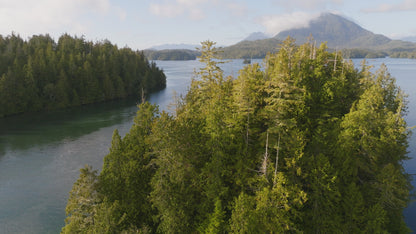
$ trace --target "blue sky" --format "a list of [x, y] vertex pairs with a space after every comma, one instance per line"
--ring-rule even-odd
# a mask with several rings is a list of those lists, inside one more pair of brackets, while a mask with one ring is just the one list
[[34, 34], [49, 34], [56, 39], [63, 33], [80, 36], [84, 35], [86, 39], [93, 41], [107, 39], [122, 47], [126, 45], [134, 49], [145, 49], [155, 45], [184, 43], [189, 44], [195, 44], [208, 39], [215, 41], [220, 45], [230, 45], [238, 42], [253, 32], [259, 31], [274, 35], [280, 31], [288, 28], [305, 26], [310, 19], [317, 16], [322, 12], [331, 12], [343, 15], [369, 30], [393, 38], [398, 38], [406, 36], [416, 36], [416, 0], [285, 0], [35, 0], [0, 0], [0, 34], [8, 35], [13, 32], [27, 38]]

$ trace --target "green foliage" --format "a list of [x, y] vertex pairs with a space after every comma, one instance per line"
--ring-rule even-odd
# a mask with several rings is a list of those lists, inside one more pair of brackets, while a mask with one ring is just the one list
[[226, 231], [226, 227], [225, 223], [226, 215], [224, 209], [223, 209], [221, 200], [218, 199], [215, 203], [215, 207], [214, 211], [210, 216], [209, 214], [208, 223], [207, 227], [201, 232], [212, 234], [221, 233], [225, 233]]
[[353, 49], [343, 49], [343, 53], [345, 57], [349, 59], [360, 58], [370, 58], [368, 59], [375, 58], [384, 58], [388, 56], [393, 57], [392, 54], [387, 53], [387, 52], [371, 50], [367, 49], [360, 49], [357, 48]]
[[149, 139], [151, 132], [151, 125], [158, 112], [157, 107], [146, 102], [139, 105], [139, 109], [133, 125], [129, 133], [122, 139], [119, 135], [117, 130], [114, 131], [110, 152], [104, 159], [104, 163], [102, 171], [99, 176], [100, 182], [98, 190], [107, 199], [109, 203], [117, 203], [118, 208], [126, 215], [119, 225], [125, 229], [132, 225], [139, 228], [145, 225], [153, 227], [152, 220], [153, 209], [148, 197], [151, 191], [150, 182], [155, 170], [151, 163], [153, 157]]
[[401, 211], [407, 204], [411, 186], [402, 166], [401, 162], [406, 159], [407, 139], [409, 133], [402, 117], [405, 110], [403, 95], [400, 89], [395, 86], [394, 80], [387, 71], [387, 67], [383, 66], [374, 76], [365, 77], [368, 86], [350, 112], [346, 115], [341, 123], [341, 131], [339, 140], [344, 143], [340, 145], [340, 161], [344, 172], [347, 176], [342, 179], [347, 183], [355, 183], [360, 186], [365, 206], [368, 210], [375, 205], [378, 210], [383, 210], [378, 214], [387, 216], [378, 218], [373, 215], [372, 219], [384, 220], [385, 224], [384, 228], [391, 233], [402, 233], [407, 231]]
[[[329, 52], [325, 44], [317, 48], [313, 42], [298, 46], [289, 38], [280, 44], [278, 53], [268, 55], [264, 62], [264, 69], [258, 64], [251, 64], [241, 70], [238, 78], [225, 77], [220, 67], [219, 51], [211, 41], [203, 41], [200, 60], [205, 66], [196, 72], [187, 95], [176, 103], [175, 113], [159, 113], [157, 107], [146, 102], [141, 104], [130, 132], [123, 139], [115, 130], [109, 154], [105, 157], [103, 169], [98, 177], [86, 170], [73, 188], [90, 188], [81, 196], [72, 196], [68, 202], [68, 225], [62, 230], [91, 230], [102, 233], [124, 232], [165, 233], [408, 233], [402, 212], [409, 201], [410, 181], [401, 164], [406, 158], [409, 134], [403, 116], [406, 112], [405, 97], [383, 65], [374, 75], [364, 63], [361, 70], [356, 70], [351, 61], [345, 61], [340, 52]], [[83, 200], [76, 197], [93, 197], [93, 202], [83, 207], [84, 211], [80, 215], [73, 211]], [[95, 181], [86, 180], [88, 174]]]
[[79, 171], [81, 171], [79, 179], [75, 182], [69, 196], [68, 203], [66, 209], [66, 213], [67, 217], [65, 220], [66, 226], [62, 229], [62, 233], [89, 233], [92, 229], [94, 225], [94, 221], [99, 201], [97, 190], [97, 178], [96, 171], [92, 171], [92, 166], [86, 166]]
[[240, 194], [236, 200], [230, 221], [230, 225], [232, 232], [239, 233], [253, 233], [257, 232], [262, 233], [280, 233], [291, 232], [296, 233], [301, 232], [302, 228], [300, 225], [300, 217], [299, 208], [307, 201], [306, 194], [296, 185], [288, 183], [288, 180], [283, 173], [279, 172], [276, 176], [276, 181], [272, 187], [268, 186], [260, 185], [254, 196], [250, 196], [244, 193]]
[[48, 35], [34, 36], [27, 41], [13, 34], [7, 37], [0, 37], [0, 117], [26, 112], [57, 109], [134, 96], [138, 97], [144, 92], [151, 92], [163, 89], [166, 85], [166, 78], [161, 70], [156, 67], [154, 63], [149, 63], [142, 53], [128, 48], [121, 49], [107, 41], [94, 43], [86, 41], [82, 38], [72, 37], [66, 34], [62, 35], [57, 43]]

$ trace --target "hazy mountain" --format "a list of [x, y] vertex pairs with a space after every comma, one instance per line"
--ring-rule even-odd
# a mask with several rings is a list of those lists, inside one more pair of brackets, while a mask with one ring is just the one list
[[400, 39], [400, 40], [412, 42], [416, 42], [416, 36], [407, 36], [409, 37], [404, 37]]
[[196, 50], [196, 48], [200, 48], [200, 45], [187, 44], [183, 44], [184, 43], [180, 44], [166, 44], [154, 46], [150, 48], [146, 49], [149, 50]]
[[[361, 58], [365, 57], [369, 58], [390, 56], [391, 57], [397, 57], [416, 58], [416, 43], [410, 42], [413, 38], [407, 38], [407, 41], [401, 40], [393, 40], [383, 35], [377, 34], [363, 28], [354, 22], [336, 14], [328, 13], [323, 13], [317, 18], [311, 21], [308, 27], [286, 30], [279, 33], [272, 38], [267, 38], [267, 36], [260, 32], [253, 33], [237, 44], [221, 48], [224, 51], [223, 58], [264, 58], [268, 52], [276, 52], [279, 44], [289, 36], [296, 39], [296, 44], [302, 44], [306, 42], [311, 34], [318, 45], [323, 42], [327, 42], [328, 48], [333, 49], [344, 50], [347, 57], [354, 58]], [[192, 59], [198, 55], [188, 51], [178, 51], [172, 50], [172, 48], [180, 49], [191, 48], [193, 51], [197, 45], [189, 45], [181, 44], [179, 45], [165, 45], [152, 48], [159, 49], [171, 48], [170, 50], [159, 54], [152, 54], [148, 51], [148, 55], [155, 55], [159, 59]]]
[[241, 41], [253, 41], [266, 39], [271, 38], [265, 34], [261, 32], [255, 32], [253, 33], [252, 33], [244, 39]]
[[308, 27], [286, 30], [279, 33], [274, 37], [277, 39], [283, 40], [288, 36], [295, 38], [297, 43], [301, 44], [305, 43], [310, 35], [313, 35], [314, 40], [319, 44], [326, 41], [329, 48], [375, 48], [386, 44], [392, 41], [390, 38], [379, 34], [375, 34], [363, 28], [357, 24], [339, 15], [328, 13], [323, 13], [323, 14], [310, 22]]

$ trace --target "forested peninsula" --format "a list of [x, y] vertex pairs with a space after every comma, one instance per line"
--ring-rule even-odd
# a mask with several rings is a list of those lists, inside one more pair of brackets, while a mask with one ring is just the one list
[[195, 60], [200, 54], [200, 52], [192, 50], [180, 49], [175, 49], [171, 50], [144, 50], [143, 52], [146, 57], [150, 60]]
[[115, 129], [109, 154], [105, 157], [102, 170], [99, 174], [88, 166], [82, 169], [79, 179], [73, 185], [66, 208], [67, 219], [61, 233], [317, 233], [410, 233], [404, 221], [403, 212], [409, 201], [410, 181], [402, 165], [407, 156], [409, 130], [403, 117], [406, 112], [405, 96], [384, 66], [373, 74], [364, 62], [360, 69], [355, 69], [352, 61], [344, 60], [340, 51], [330, 53], [324, 44], [317, 48], [313, 42], [298, 46], [289, 38], [280, 44], [278, 53], [267, 55], [262, 68], [258, 63], [248, 65], [240, 71], [238, 77], [225, 77], [219, 66], [218, 51], [211, 41], [203, 42], [199, 60], [206, 65], [197, 71], [186, 96], [176, 101], [174, 113], [160, 112], [158, 107], [147, 102], [140, 104], [133, 126], [123, 139]]
[[143, 53], [126, 48], [119, 48], [106, 40], [94, 43], [83, 38], [73, 37], [67, 34], [62, 35], [56, 43], [49, 35], [36, 35], [25, 41], [19, 36], [13, 34], [5, 37], [0, 36], [0, 117], [21, 113], [57, 109], [123, 98], [131, 96], [139, 97], [144, 94], [166, 88], [166, 78], [162, 70], [156, 67], [155, 63], [149, 63]]

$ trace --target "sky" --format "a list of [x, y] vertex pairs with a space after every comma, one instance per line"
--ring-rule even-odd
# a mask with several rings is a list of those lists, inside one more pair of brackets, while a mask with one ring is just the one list
[[308, 21], [323, 12], [329, 12], [339, 14], [357, 23], [364, 28], [378, 34], [382, 34], [394, 39], [409, 36], [416, 36], [416, 0], [35, 0], [0, 0], [0, 34], [6, 36], [15, 33], [28, 40], [32, 35], [49, 34], [56, 40], [65, 33], [75, 36], [84, 36], [87, 40], [96, 41], [107, 39], [121, 47], [127, 46], [133, 49], [145, 49], [153, 46], [165, 44], [198, 44], [202, 41], [211, 40], [222, 46], [235, 44], [254, 32], [263, 32], [271, 36], [275, 35], [280, 31], [291, 28], [307, 26]]

